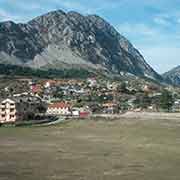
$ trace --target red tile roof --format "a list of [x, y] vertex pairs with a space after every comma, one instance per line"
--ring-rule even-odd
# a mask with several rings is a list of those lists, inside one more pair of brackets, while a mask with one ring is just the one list
[[58, 82], [54, 80], [49, 80], [47, 81], [43, 84], [49, 83], [50, 85], [55, 84]]
[[101, 106], [106, 107], [113, 107], [118, 105], [114, 103], [113, 103], [106, 103]]
[[32, 92], [34, 93], [38, 93], [42, 91], [42, 89], [40, 85], [33, 85], [32, 88]]
[[66, 108], [70, 108], [70, 104], [63, 102], [55, 102], [57, 103], [49, 104], [48, 108], [52, 108], [50, 109], [55, 108], [61, 109]]

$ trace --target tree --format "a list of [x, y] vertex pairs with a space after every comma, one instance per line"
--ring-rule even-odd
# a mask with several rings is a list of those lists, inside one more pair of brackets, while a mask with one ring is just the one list
[[148, 108], [151, 104], [151, 100], [146, 92], [142, 97], [142, 107], [144, 108]]
[[54, 98], [63, 99], [64, 94], [62, 90], [58, 90], [54, 92], [53, 96]]
[[135, 103], [137, 108], [141, 108], [146, 109], [151, 105], [151, 100], [147, 93], [143, 93], [145, 94], [138, 94], [134, 103]]
[[172, 94], [168, 91], [167, 90], [163, 90], [162, 94], [160, 98], [160, 108], [164, 109], [165, 110], [170, 111], [173, 105], [174, 101]]
[[118, 91], [124, 93], [128, 92], [127, 91], [127, 86], [125, 82], [122, 82], [118, 87]]
[[121, 111], [127, 111], [130, 107], [127, 101], [121, 103], [119, 108], [120, 108]]

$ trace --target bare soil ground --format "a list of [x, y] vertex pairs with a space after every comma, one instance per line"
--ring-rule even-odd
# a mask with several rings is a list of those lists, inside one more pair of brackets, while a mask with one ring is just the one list
[[134, 120], [122, 119], [111, 121], [99, 121], [89, 120], [73, 121], [59, 125], [46, 127], [18, 127], [0, 128], [0, 180], [111, 180], [180, 180], [180, 120], [168, 119], [152, 119], [147, 121], [145, 116], [143, 121], [135, 118]]

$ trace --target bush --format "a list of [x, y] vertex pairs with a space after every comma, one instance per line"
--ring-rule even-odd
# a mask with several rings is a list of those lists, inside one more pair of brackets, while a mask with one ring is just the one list
[[173, 105], [174, 101], [172, 94], [168, 91], [167, 90], [163, 90], [162, 94], [160, 98], [160, 105], [159, 103], [160, 107], [161, 108], [164, 110], [170, 111]]

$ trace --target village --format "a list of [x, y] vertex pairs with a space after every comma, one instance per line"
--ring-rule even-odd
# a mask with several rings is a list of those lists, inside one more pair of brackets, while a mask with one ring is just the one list
[[37, 123], [45, 120], [49, 121], [53, 121], [58, 118], [67, 119], [89, 118], [94, 115], [105, 115], [121, 114], [130, 111], [137, 112], [141, 112], [145, 111], [150, 112], [160, 112], [164, 111], [173, 112], [180, 112], [180, 95], [178, 91], [176, 91], [170, 87], [164, 87], [151, 83], [140, 83], [124, 81], [121, 82], [113, 81], [91, 77], [93, 78], [81, 79], [65, 79], [49, 80], [19, 79], [17, 85], [1, 87], [0, 94], [0, 124], [12, 124], [17, 122], [21, 122], [35, 120]]

